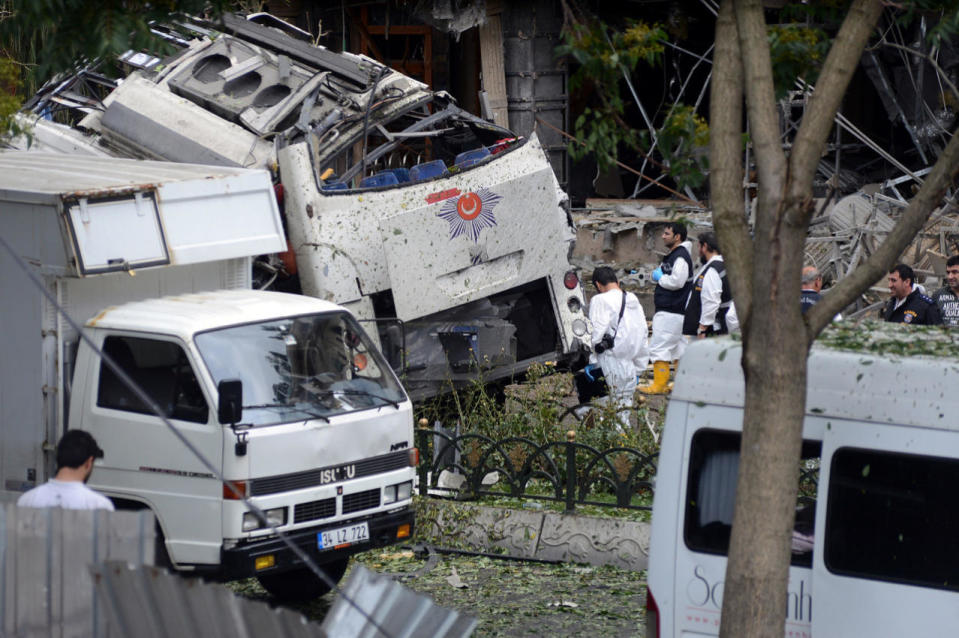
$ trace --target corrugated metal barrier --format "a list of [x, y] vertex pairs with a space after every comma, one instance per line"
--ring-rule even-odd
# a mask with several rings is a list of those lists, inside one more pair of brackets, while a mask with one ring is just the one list
[[12, 503], [4, 503], [0, 508], [0, 635], [7, 636], [57, 638], [91, 637], [104, 638], [124, 635], [111, 628], [105, 616], [104, 602], [94, 586], [89, 569], [90, 565], [106, 560], [117, 560], [137, 564], [152, 564], [154, 557], [154, 516], [148, 512], [119, 512], [78, 510], [18, 508]]
[[22, 508], [11, 503], [0, 504], [0, 636], [24, 638], [184, 638], [189, 637], [222, 638], [393, 637], [429, 636], [439, 638], [468, 637], [476, 627], [476, 620], [436, 605], [426, 596], [418, 594], [387, 577], [356, 565], [343, 590], [357, 606], [339, 596], [321, 627], [294, 610], [271, 608], [267, 603], [241, 598], [223, 586], [184, 577], [153, 567], [155, 540], [153, 513]]
[[238, 596], [222, 585], [182, 577], [154, 567], [135, 567], [125, 563], [110, 562], [92, 567], [97, 589], [106, 603], [111, 624], [119, 630], [119, 635], [141, 638], [316, 638], [324, 636], [319, 624], [310, 622], [301, 613], [286, 609], [272, 608], [265, 602], [246, 599]]

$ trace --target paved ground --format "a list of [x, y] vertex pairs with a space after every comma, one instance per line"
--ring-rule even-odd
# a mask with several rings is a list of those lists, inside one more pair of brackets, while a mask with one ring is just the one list
[[[477, 618], [480, 624], [472, 636], [479, 638], [499, 636], [560, 638], [578, 636], [627, 637], [642, 636], [645, 599], [645, 573], [628, 571], [610, 567], [595, 567], [572, 564], [549, 564], [513, 561], [466, 555], [436, 555], [431, 558], [419, 557], [412, 552], [390, 548], [360, 555], [360, 559], [368, 567], [382, 573], [394, 574], [408, 587], [430, 596], [437, 604], [456, 609]], [[329, 596], [298, 608], [312, 619], [321, 620], [332, 602]], [[255, 598], [268, 599], [268, 595], [251, 579], [235, 586], [242, 594]]]

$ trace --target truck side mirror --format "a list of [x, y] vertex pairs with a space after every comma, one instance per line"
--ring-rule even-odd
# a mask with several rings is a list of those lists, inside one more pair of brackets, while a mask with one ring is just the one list
[[221, 425], [232, 425], [238, 423], [242, 417], [243, 394], [242, 383], [241, 379], [226, 379], [219, 382], [218, 387], [219, 400], [218, 403], [218, 419]]

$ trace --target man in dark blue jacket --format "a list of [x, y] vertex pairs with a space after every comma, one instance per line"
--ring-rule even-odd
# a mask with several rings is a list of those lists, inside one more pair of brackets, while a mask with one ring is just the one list
[[938, 308], [933, 300], [914, 287], [915, 276], [913, 270], [909, 266], [899, 263], [889, 271], [888, 279], [889, 287], [892, 297], [881, 311], [880, 316], [886, 322], [913, 324], [920, 325], [937, 325], [942, 323]]

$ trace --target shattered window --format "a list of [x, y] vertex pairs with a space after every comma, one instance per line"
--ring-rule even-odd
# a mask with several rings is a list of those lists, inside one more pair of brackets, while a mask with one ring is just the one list
[[197, 334], [195, 341], [215, 383], [228, 379], [239, 378], [243, 384], [243, 422], [256, 426], [315, 419], [326, 420], [338, 414], [384, 407], [397, 408], [406, 397], [382, 356], [354, 319], [345, 312], [331, 312], [228, 327]]
[[[713, 554], [727, 555], [734, 511], [740, 452], [741, 433], [704, 429], [694, 435], [691, 448], [685, 512], [684, 537], [688, 549]], [[803, 441], [802, 458], [797, 474], [799, 484], [792, 544], [792, 564], [798, 566], [811, 566], [812, 560], [814, 520], [821, 443], [813, 441]]]
[[956, 503], [956, 487], [959, 483], [959, 460], [954, 459], [841, 447], [833, 456], [831, 464], [824, 550], [825, 565], [831, 572], [865, 578], [959, 591], [959, 553], [955, 550], [959, 535], [959, 510]]

